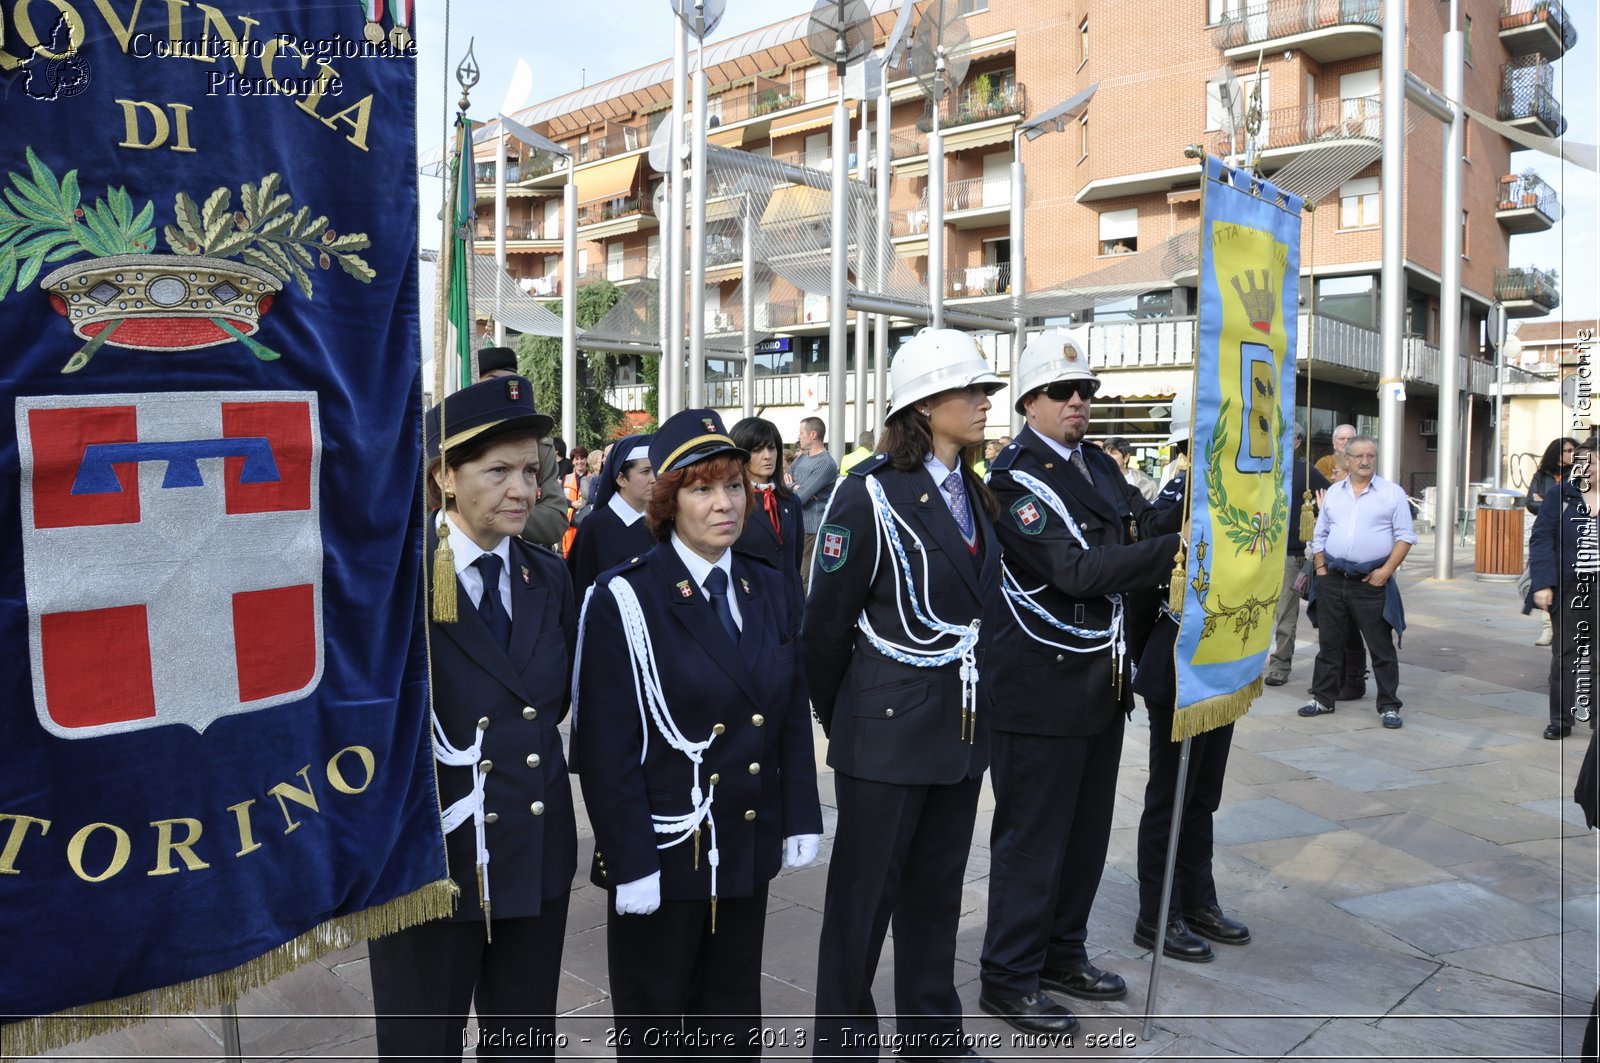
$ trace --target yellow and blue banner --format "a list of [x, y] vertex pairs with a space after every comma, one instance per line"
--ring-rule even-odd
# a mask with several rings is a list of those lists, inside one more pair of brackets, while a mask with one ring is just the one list
[[448, 913], [452, 908], [433, 768], [422, 597], [421, 423], [414, 47], [405, 25], [357, 0], [238, 0], [143, 5], [62, 1], [0, 8], [0, 79], [7, 136], [0, 138], [0, 637], [0, 1028], [5, 1053], [29, 1056], [151, 1013], [182, 1013], [218, 1004], [332, 948]]
[[1203, 183], [1199, 299], [1189, 483], [1190, 532], [1180, 626], [1175, 648], [1177, 691], [1173, 736], [1176, 741], [1235, 721], [1262, 691], [1262, 671], [1270, 646], [1288, 539], [1290, 465], [1298, 317], [1299, 252], [1302, 200], [1245, 171], [1234, 171], [1208, 156]]

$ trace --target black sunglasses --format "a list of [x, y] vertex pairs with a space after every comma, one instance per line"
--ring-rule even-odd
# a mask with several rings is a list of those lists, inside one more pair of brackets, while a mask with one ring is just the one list
[[1097, 389], [1095, 382], [1082, 380], [1052, 382], [1043, 389], [1046, 395], [1050, 400], [1058, 402], [1068, 402], [1075, 396], [1081, 395], [1086, 401], [1091, 399]]

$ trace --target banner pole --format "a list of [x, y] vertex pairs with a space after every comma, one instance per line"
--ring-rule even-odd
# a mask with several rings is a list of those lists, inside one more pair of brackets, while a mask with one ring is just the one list
[[237, 1007], [236, 1003], [224, 1003], [219, 1011], [221, 1022], [224, 1053], [224, 1058], [231, 1063], [243, 1063], [242, 1045]]
[[[1182, 823], [1181, 814], [1184, 804], [1192, 738], [1187, 737], [1182, 740], [1174, 800], [1157, 922], [1142, 1037], [1145, 1042], [1150, 1042], [1156, 1012], [1161, 970], [1163, 966], [1165, 935], [1170, 912], [1172, 887], [1174, 882], [1176, 857]], [[1157, 741], [1157, 736], [1152, 728], [1151, 741]]]

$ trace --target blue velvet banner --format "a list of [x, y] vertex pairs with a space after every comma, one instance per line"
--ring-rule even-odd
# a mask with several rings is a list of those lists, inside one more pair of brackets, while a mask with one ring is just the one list
[[211, 1004], [360, 934], [385, 932], [447, 911], [449, 896], [431, 753], [421, 593], [420, 409], [414, 108], [416, 69], [407, 3], [370, 7], [359, 0], [215, 0], [211, 3], [54, 0], [0, 5], [0, 77], [6, 134], [0, 143], [0, 653], [0, 1012], [8, 1045], [34, 1051], [104, 1026], [55, 1013], [91, 1006], [98, 1015]]

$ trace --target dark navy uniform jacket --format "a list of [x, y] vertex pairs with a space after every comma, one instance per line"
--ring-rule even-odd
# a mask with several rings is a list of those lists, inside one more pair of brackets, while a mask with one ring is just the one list
[[734, 548], [744, 553], [761, 558], [776, 567], [789, 585], [796, 604], [802, 604], [804, 596], [801, 581], [805, 534], [801, 504], [791, 491], [777, 495], [780, 517], [781, 541], [758, 496], [754, 507], [747, 517], [741, 535]]
[[[1129, 661], [1137, 661], [1155, 616], [1155, 588], [1168, 579], [1179, 544], [1180, 507], [1175, 515], [1151, 508], [1114, 462], [1094, 443], [1079, 444], [1094, 481], [1093, 486], [1032, 429], [1026, 427], [992, 464], [989, 484], [1002, 506], [998, 529], [1007, 565], [1025, 590], [1043, 587], [1033, 600], [1054, 617], [1078, 628], [1106, 629], [1112, 617], [1111, 593], [1122, 593]], [[1052, 735], [1091, 735], [1101, 733], [1132, 707], [1126, 664], [1120, 691], [1115, 683], [1112, 648], [1079, 654], [1038, 642], [1029, 632], [1058, 643], [1087, 644], [1053, 628], [1020, 605], [1001, 604], [989, 669], [984, 674], [993, 698], [993, 726], [1006, 731]], [[1082, 547], [1055, 511], [1014, 478], [1013, 471], [1024, 472], [1049, 486], [1064, 503], [1088, 545]]]
[[[933, 634], [915, 619], [906, 596], [905, 577], [886, 537], [880, 533], [866, 479], [872, 475], [882, 486], [892, 508], [914, 529], [920, 545], [899, 528], [919, 602], [931, 600], [932, 612], [942, 621], [958, 625], [985, 618], [977, 648], [980, 676], [995, 665], [983, 655], [990, 644], [987, 617], [998, 596], [1000, 551], [994, 527], [976, 498], [971, 498], [979, 541], [977, 557], [971, 556], [949, 507], [929, 473], [922, 467], [904, 473], [889, 466], [887, 457], [879, 454], [854, 466], [838, 486], [818, 535], [802, 636], [814, 710], [830, 740], [827, 763], [836, 770], [866, 780], [906, 785], [950, 784], [981, 776], [989, 761], [989, 708], [980, 701], [970, 740], [963, 733], [960, 662], [929, 669], [895, 661], [875, 648], [857, 625], [863, 609], [879, 636], [904, 647]], [[941, 649], [954, 641], [947, 635], [934, 644]], [[843, 557], [823, 559], [830, 549], [838, 549]], [[902, 625], [902, 610], [911, 627], [910, 636]]]
[[693, 764], [643, 717], [618, 606], [608, 583], [623, 579], [633, 588], [645, 618], [665, 699], [679, 730], [693, 743], [715, 734], [700, 770], [701, 787], [715, 792], [712, 810], [720, 853], [717, 896], [746, 897], [780, 870], [784, 837], [822, 832], [804, 674], [800, 665], [796, 609], [777, 570], [761, 562], [733, 553], [730, 593], [736, 595], [743, 628], [737, 647], [728, 638], [715, 612], [669, 541], [598, 578], [585, 618], [574, 753], [597, 846], [590, 880], [606, 889], [660, 872], [662, 900], [705, 900], [711, 895], [709, 823], [701, 831], [698, 868], [692, 839], [663, 850], [656, 847], [672, 837], [654, 832], [651, 815], [681, 817], [692, 809]]
[[[1177, 618], [1163, 608], [1140, 656], [1133, 691], [1151, 704], [1175, 705], [1176, 689], [1174, 650], [1179, 627]], [[1163, 488], [1151, 505], [1158, 515], [1157, 519], [1164, 525], [1181, 522], [1187, 472], [1179, 474]], [[1164, 582], [1161, 597], [1166, 597], [1168, 583]], [[1313, 470], [1314, 477], [1321, 480], [1321, 474]], [[1171, 570], [1169, 565], [1166, 579], [1170, 582]]]
[[[571, 888], [577, 861], [576, 828], [571, 786], [558, 727], [570, 704], [570, 667], [576, 642], [577, 610], [566, 568], [553, 552], [512, 537], [509, 542], [512, 627], [509, 652], [501, 648], [482, 620], [466, 591], [458, 585], [458, 621], [452, 624], [431, 623], [433, 709], [452, 745], [465, 750], [483, 727], [482, 766], [485, 770], [485, 808], [492, 915], [498, 919], [540, 915], [542, 900], [564, 896]], [[454, 920], [482, 920], [477, 882], [475, 832], [470, 818], [446, 836], [449, 869], [462, 894]], [[471, 769], [438, 764], [437, 775], [442, 809], [471, 792]], [[430, 521], [429, 556], [437, 542]]]
[[654, 546], [655, 541], [649, 530], [648, 521], [642, 516], [632, 524], [626, 524], [607, 504], [596, 508], [579, 524], [567, 561], [577, 599], [581, 603], [585, 593], [600, 573], [648, 551]]

